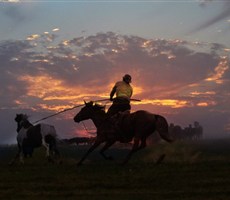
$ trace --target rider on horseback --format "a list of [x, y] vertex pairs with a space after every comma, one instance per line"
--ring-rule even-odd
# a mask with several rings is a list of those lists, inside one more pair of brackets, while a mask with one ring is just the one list
[[[122, 138], [122, 132], [121, 130], [122, 122], [125, 116], [130, 113], [131, 108], [130, 103], [130, 99], [132, 95], [133, 91], [133, 89], [131, 85], [130, 85], [132, 77], [128, 74], [125, 74], [123, 77], [122, 81], [119, 81], [115, 84], [110, 93], [110, 100], [114, 102], [113, 103], [109, 109], [108, 108], [107, 114], [109, 117], [109, 119], [114, 128], [115, 132], [121, 136]], [[116, 94], [116, 98], [113, 98], [114, 94]]]
[[[114, 102], [108, 110], [107, 114], [110, 116], [111, 116], [118, 113], [119, 112], [123, 112], [131, 109], [130, 103], [130, 99], [132, 95], [133, 91], [133, 89], [131, 85], [130, 85], [132, 77], [128, 74], [125, 74], [122, 81], [119, 81], [115, 84], [110, 93], [110, 100]], [[116, 98], [113, 98], [114, 94], [116, 94]]]

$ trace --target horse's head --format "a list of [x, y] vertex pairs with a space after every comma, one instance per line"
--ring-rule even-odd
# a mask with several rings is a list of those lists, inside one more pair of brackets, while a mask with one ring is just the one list
[[97, 113], [98, 113], [98, 111], [105, 113], [104, 108], [104, 106], [101, 106], [97, 104], [94, 104], [91, 100], [89, 103], [85, 102], [85, 105], [74, 118], [75, 123], [76, 122], [80, 122], [84, 120], [91, 119], [92, 119], [93, 116]]
[[24, 114], [16, 114], [15, 120], [18, 124], [19, 123], [23, 120], [27, 118], [28, 117]]
[[17, 132], [19, 132], [21, 128], [25, 126], [26, 124], [27, 126], [28, 120], [28, 116], [25, 114], [16, 114], [15, 120], [17, 123]]

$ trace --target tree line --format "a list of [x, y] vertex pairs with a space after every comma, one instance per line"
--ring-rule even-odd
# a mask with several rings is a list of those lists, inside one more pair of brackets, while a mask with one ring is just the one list
[[200, 124], [200, 123], [196, 121], [195, 120], [193, 124], [194, 125], [190, 124], [186, 127], [182, 128], [180, 125], [176, 125], [172, 123], [170, 123], [169, 127], [169, 131], [173, 138], [177, 140], [199, 140], [203, 138], [203, 128]]

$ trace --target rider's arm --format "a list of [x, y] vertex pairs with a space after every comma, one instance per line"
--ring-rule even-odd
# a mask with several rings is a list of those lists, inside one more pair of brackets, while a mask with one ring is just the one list
[[112, 102], [113, 98], [113, 97], [116, 91], [116, 84], [111, 91], [110, 94], [110, 99]]
[[131, 86], [131, 95], [130, 98], [133, 94], [133, 88]]

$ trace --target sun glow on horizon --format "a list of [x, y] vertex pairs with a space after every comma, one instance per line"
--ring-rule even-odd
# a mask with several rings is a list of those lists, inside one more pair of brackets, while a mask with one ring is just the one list
[[[140, 104], [150, 104], [158, 106], [165, 106], [173, 108], [180, 108], [185, 107], [189, 105], [189, 102], [184, 100], [168, 99], [145, 99], [143, 100], [142, 100]], [[140, 102], [135, 103], [137, 104]]]

